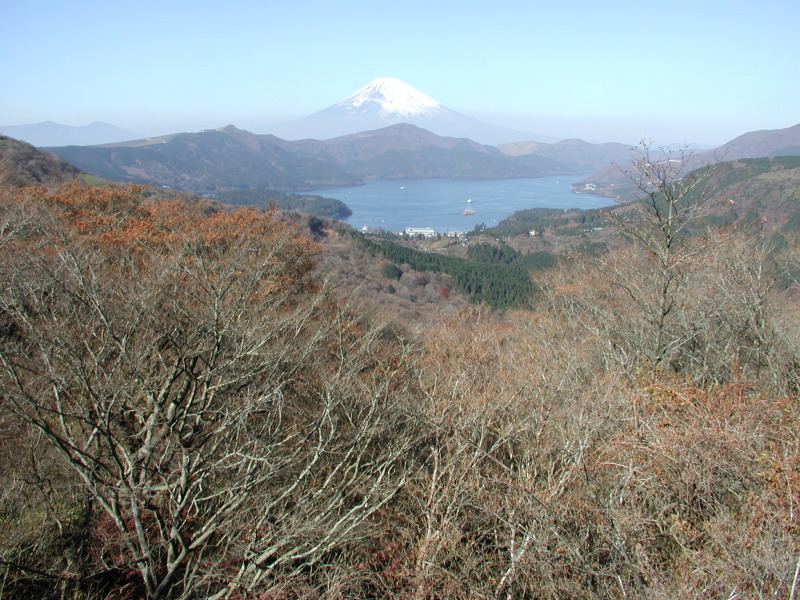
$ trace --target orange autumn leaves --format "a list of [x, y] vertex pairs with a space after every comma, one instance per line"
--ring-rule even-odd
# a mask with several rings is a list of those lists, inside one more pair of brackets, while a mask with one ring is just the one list
[[61, 209], [63, 217], [80, 233], [103, 243], [131, 246], [172, 246], [189, 241], [198, 241], [210, 246], [221, 245], [245, 231], [250, 235], [268, 238], [285, 225], [277, 220], [273, 214], [247, 207], [235, 210], [225, 210], [207, 201], [198, 201], [175, 197], [166, 199], [160, 197], [145, 186], [96, 187], [72, 183], [50, 192], [40, 188], [29, 188], [28, 192], [38, 195], [55, 208]]
[[18, 212], [27, 212], [29, 207], [49, 213], [47, 221], [51, 222], [62, 237], [75, 237], [101, 251], [110, 262], [133, 262], [139, 269], [157, 266], [167, 260], [176, 259], [186, 265], [196, 265], [198, 261], [218, 261], [238, 265], [237, 269], [223, 271], [229, 276], [241, 275], [249, 267], [267, 275], [259, 294], [266, 294], [271, 290], [307, 284], [306, 278], [319, 247], [274, 213], [250, 208], [228, 209], [209, 201], [175, 197], [166, 198], [146, 186], [124, 186], [102, 187], [71, 183], [52, 190], [41, 187], [33, 187], [4, 194], [5, 212], [18, 208]]

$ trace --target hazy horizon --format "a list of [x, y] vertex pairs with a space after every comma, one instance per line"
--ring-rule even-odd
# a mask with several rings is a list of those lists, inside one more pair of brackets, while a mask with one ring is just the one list
[[149, 136], [233, 125], [259, 133], [268, 133], [269, 125], [304, 117], [335, 103], [377, 77], [396, 77], [460, 113], [492, 123], [558, 139], [577, 137], [590, 141], [720, 144], [751, 130], [788, 128], [798, 123], [800, 41], [794, 30], [800, 19], [800, 4], [787, 0], [760, 3], [677, 1], [661, 7], [626, 1], [599, 4], [585, 0], [538, 6], [502, 1], [489, 4], [469, 1], [454, 8], [420, 1], [375, 4], [351, 0], [328, 6], [305, 0], [292, 3], [232, 1], [217, 7], [186, 2], [121, 4], [90, 1], [68, 4], [46, 0], [36, 3], [7, 3], [0, 11], [0, 29], [7, 59], [0, 65], [0, 125], [21, 125], [47, 121], [76, 126], [102, 121]]

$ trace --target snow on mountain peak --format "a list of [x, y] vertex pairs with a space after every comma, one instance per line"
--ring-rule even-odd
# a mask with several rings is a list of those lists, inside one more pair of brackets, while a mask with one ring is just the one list
[[336, 106], [351, 110], [366, 110], [370, 104], [378, 104], [384, 116], [394, 115], [411, 116], [424, 116], [443, 108], [438, 102], [411, 86], [396, 78], [378, 78], [339, 102]]

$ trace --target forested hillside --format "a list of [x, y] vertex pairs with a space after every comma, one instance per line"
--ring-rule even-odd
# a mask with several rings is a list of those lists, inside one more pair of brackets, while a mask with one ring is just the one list
[[286, 193], [273, 191], [242, 189], [215, 193], [214, 198], [224, 203], [236, 205], [244, 205], [265, 208], [277, 208], [285, 210], [295, 210], [317, 216], [338, 219], [344, 219], [353, 214], [350, 208], [344, 203], [338, 200], [315, 195]]
[[89, 173], [105, 179], [135, 183], [143, 183], [200, 193], [237, 189], [306, 190], [314, 187], [344, 185], [360, 185], [360, 179], [329, 161], [298, 155], [284, 148], [285, 142], [271, 136], [244, 135], [233, 127], [220, 130], [208, 130], [195, 133], [186, 133], [100, 146], [68, 146], [48, 149], [54, 153]]
[[69, 146], [48, 148], [54, 153], [96, 176], [112, 180], [151, 184], [200, 193], [238, 189], [305, 190], [323, 187], [361, 185], [361, 177], [378, 178], [473, 178], [482, 179], [528, 177], [540, 177], [553, 174], [576, 174], [583, 171], [544, 156], [511, 157], [490, 146], [482, 145], [467, 139], [442, 137], [410, 124], [397, 124], [392, 126], [326, 140], [283, 140], [271, 135], [257, 135], [232, 126], [193, 133], [184, 133], [98, 146]]
[[535, 288], [526, 269], [508, 262], [471, 260], [466, 260], [437, 253], [417, 251], [390, 241], [360, 236], [356, 238], [369, 252], [394, 262], [407, 264], [417, 271], [428, 271], [438, 273], [445, 273], [451, 276], [454, 289], [468, 297], [473, 303], [484, 303], [493, 308], [524, 307], [532, 301]]
[[[144, 187], [64, 185], [0, 190], [0, 597], [20, 599], [573, 598], [672, 600], [676, 598], [797, 598], [800, 593], [800, 308], [793, 278], [800, 261], [799, 241], [787, 230], [778, 247], [767, 230], [756, 227], [698, 228], [709, 211], [706, 172], [687, 177], [674, 164], [643, 155], [637, 165], [646, 183], [640, 202], [605, 223], [624, 241], [595, 256], [572, 252], [558, 260], [518, 253], [510, 247], [471, 242], [462, 261], [321, 229], [313, 242], [297, 215], [160, 195]], [[515, 292], [453, 311], [405, 318], [315, 267], [331, 242], [360, 244], [380, 256], [382, 279], [396, 282], [401, 265], [446, 271], [469, 295], [499, 277]]]
[[20, 186], [47, 183], [72, 181], [87, 175], [60, 157], [39, 150], [30, 144], [5, 136], [0, 135], [0, 185], [7, 186]]

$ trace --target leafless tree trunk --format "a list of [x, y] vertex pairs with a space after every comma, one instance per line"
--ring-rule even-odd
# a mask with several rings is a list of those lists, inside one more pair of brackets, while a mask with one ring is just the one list
[[[684, 298], [698, 258], [707, 248], [699, 238], [692, 236], [691, 228], [707, 213], [707, 191], [702, 188], [712, 169], [708, 166], [686, 172], [690, 166], [697, 167], [691, 153], [685, 149], [675, 152], [668, 149], [652, 150], [648, 144], [643, 143], [634, 158], [628, 176], [639, 192], [639, 200], [632, 205], [633, 210], [617, 210], [608, 212], [611, 221], [643, 251], [642, 262], [636, 266], [606, 262], [608, 270], [641, 313], [648, 329], [646, 344], [642, 349], [650, 366], [657, 369], [669, 361], [676, 351], [689, 342], [693, 332], [675, 327], [676, 313], [681, 311]], [[631, 267], [639, 272], [632, 274]]]
[[[405, 481], [408, 445], [401, 399], [392, 397], [394, 380], [406, 361], [402, 343], [389, 344], [306, 281], [308, 256], [292, 230], [273, 225], [266, 214], [231, 231], [190, 239], [160, 256], [115, 250], [43, 223], [43, 232], [4, 246], [0, 310], [12, 329], [0, 346], [0, 394], [17, 415], [41, 431], [68, 461], [101, 511], [95, 521], [96, 532], [107, 539], [98, 559], [106, 566], [137, 573], [148, 598], [224, 597], [244, 589], [255, 591], [269, 585], [271, 573], [300, 570], [362, 535], [371, 516], [388, 502]], [[319, 356], [332, 354], [347, 336], [350, 348], [341, 349], [338, 363]], [[357, 336], [342, 330], [344, 320], [359, 331]]]

